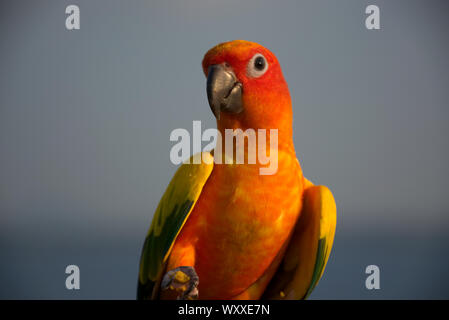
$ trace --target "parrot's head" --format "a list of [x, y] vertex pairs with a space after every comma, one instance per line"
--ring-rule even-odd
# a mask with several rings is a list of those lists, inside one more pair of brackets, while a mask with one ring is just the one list
[[208, 51], [204, 57], [202, 64], [203, 70], [207, 78], [207, 94], [210, 107], [217, 120], [218, 129], [229, 128], [278, 129], [291, 137], [292, 117], [292, 110], [290, 96], [287, 84], [284, 78], [278, 61], [274, 54], [264, 47], [256, 43], [242, 40], [235, 40], [217, 45]]

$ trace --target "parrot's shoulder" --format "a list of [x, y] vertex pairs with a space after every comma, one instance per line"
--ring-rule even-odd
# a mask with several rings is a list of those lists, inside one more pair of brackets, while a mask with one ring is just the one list
[[140, 263], [138, 290], [138, 298], [151, 296], [151, 292], [155, 282], [159, 280], [163, 271], [167, 258], [178, 235], [185, 223], [199, 197], [203, 188], [213, 169], [213, 155], [208, 152], [203, 152], [192, 156], [179, 167], [168, 186], [159, 203], [154, 214], [151, 225], [145, 240], [142, 251]]

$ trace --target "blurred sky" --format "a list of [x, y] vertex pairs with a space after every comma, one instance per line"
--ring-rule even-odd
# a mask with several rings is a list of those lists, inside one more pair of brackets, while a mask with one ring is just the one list
[[[140, 250], [154, 210], [176, 168], [169, 160], [170, 132], [176, 128], [192, 129], [192, 120], [202, 120], [203, 129], [215, 127], [215, 121], [207, 103], [201, 60], [205, 52], [217, 43], [235, 39], [243, 39], [258, 42], [273, 51], [279, 60], [290, 89], [294, 107], [294, 141], [305, 175], [315, 183], [329, 185], [337, 201], [338, 219], [334, 249], [323, 279], [311, 298], [345, 299], [414, 298], [449, 298], [449, 235], [449, 199], [447, 182], [449, 178], [449, 72], [448, 1], [311, 1], [205, 1], [6, 1], [0, 3], [0, 298], [68, 298], [135, 298]], [[65, 7], [70, 4], [80, 5], [82, 29], [68, 32], [65, 27]], [[81, 291], [65, 290], [65, 267], [75, 263], [81, 268]], [[377, 264], [381, 271], [381, 290], [366, 291], [364, 270], [368, 264]], [[379, 5], [381, 12], [381, 30], [369, 31], [365, 28], [365, 7], [370, 4]]]

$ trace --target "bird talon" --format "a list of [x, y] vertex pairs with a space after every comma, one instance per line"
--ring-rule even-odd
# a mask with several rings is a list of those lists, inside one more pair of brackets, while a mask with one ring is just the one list
[[197, 287], [199, 283], [199, 279], [193, 267], [182, 266], [169, 271], [164, 275], [161, 285], [162, 290], [170, 290], [174, 291], [178, 293], [177, 300], [193, 300], [198, 299], [198, 291]]

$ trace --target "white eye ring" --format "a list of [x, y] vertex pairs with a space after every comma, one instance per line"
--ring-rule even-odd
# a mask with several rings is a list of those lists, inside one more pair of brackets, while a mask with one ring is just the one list
[[257, 78], [261, 76], [267, 71], [268, 67], [268, 63], [266, 59], [262, 54], [258, 53], [252, 57], [248, 63], [247, 68], [247, 73], [248, 77], [255, 78]]

